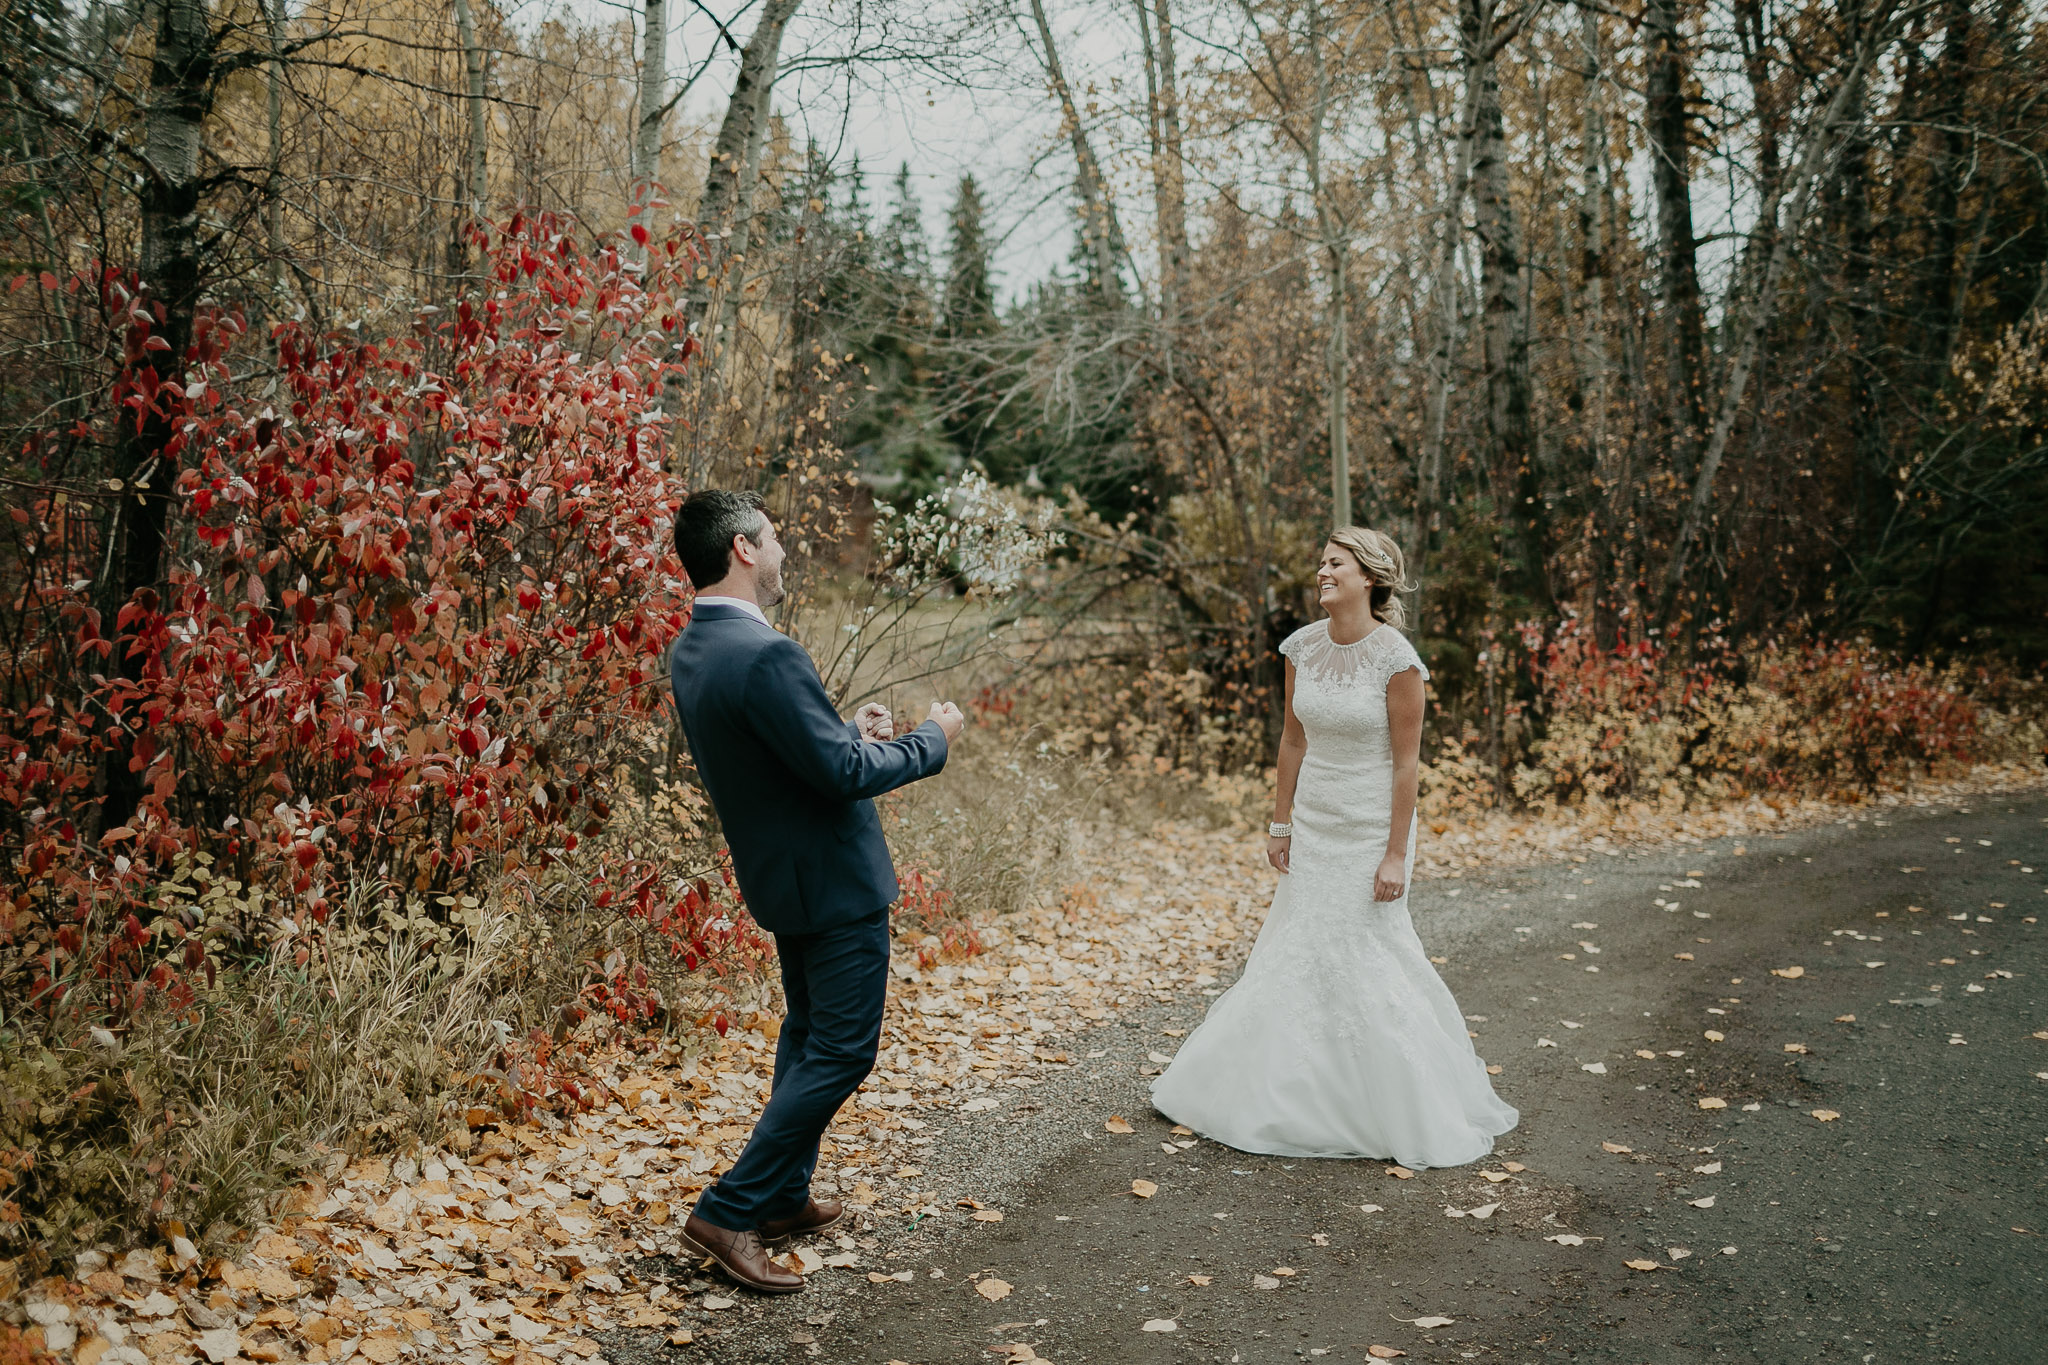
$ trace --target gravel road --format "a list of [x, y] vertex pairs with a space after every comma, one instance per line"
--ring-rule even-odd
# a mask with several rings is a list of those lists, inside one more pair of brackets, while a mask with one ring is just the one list
[[[1273, 1160], [1177, 1137], [1145, 1101], [1149, 1052], [1172, 1050], [1209, 1001], [1192, 989], [1075, 1038], [1088, 1059], [1009, 1111], [934, 1124], [926, 1154], [948, 1186], [1004, 1212], [1002, 1222], [897, 1218], [856, 1228], [867, 1273], [826, 1272], [802, 1295], [695, 1316], [693, 1344], [670, 1345], [665, 1331], [608, 1334], [611, 1361], [1056, 1362], [1367, 1360], [1374, 1345], [1418, 1361], [2048, 1361], [2048, 997], [2048, 937], [2035, 921], [2048, 906], [2048, 796], [1879, 813], [1789, 835], [1687, 843], [1417, 886], [1415, 918], [1522, 1122], [1483, 1166], [1396, 1176], [1381, 1162]], [[709, 1283], [685, 1265], [650, 1258], [640, 1275], [699, 1290]]]

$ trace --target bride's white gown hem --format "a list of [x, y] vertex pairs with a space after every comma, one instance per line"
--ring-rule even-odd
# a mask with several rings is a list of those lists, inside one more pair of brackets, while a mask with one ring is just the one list
[[[1280, 647], [1295, 666], [1294, 712], [1309, 740], [1293, 804], [1290, 872], [1279, 879], [1272, 907], [1239, 981], [1219, 997], [1152, 1089], [1159, 1112], [1211, 1139], [1246, 1152], [1296, 1157], [1387, 1158], [1416, 1169], [1464, 1165], [1491, 1154], [1494, 1138], [1515, 1128], [1519, 1114], [1496, 1096], [1453, 997], [1429, 961], [1411, 923], [1407, 900], [1374, 902], [1374, 876], [1387, 847], [1394, 784], [1385, 695], [1388, 680], [1409, 668], [1428, 674], [1406, 638], [1384, 624], [1350, 646], [1331, 641], [1326, 620], [1296, 631]], [[1411, 828], [1409, 880], [1416, 846]]]

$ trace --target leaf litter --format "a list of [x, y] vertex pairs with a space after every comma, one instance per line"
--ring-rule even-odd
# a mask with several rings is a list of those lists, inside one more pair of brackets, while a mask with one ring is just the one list
[[[177, 1258], [165, 1247], [127, 1254], [116, 1268], [104, 1252], [85, 1252], [72, 1283], [37, 1286], [68, 1297], [83, 1358], [110, 1355], [132, 1323], [163, 1324], [156, 1347], [209, 1357], [225, 1347], [230, 1323], [245, 1359], [471, 1360], [486, 1354], [521, 1365], [593, 1358], [601, 1349], [591, 1334], [626, 1326], [671, 1328], [677, 1345], [692, 1337], [674, 1315], [687, 1307], [720, 1314], [738, 1302], [727, 1293], [630, 1284], [620, 1274], [638, 1254], [681, 1253], [675, 1234], [697, 1194], [733, 1162], [767, 1096], [779, 1019], [757, 1011], [722, 1039], [706, 1035], [650, 1052], [615, 1045], [590, 1056], [601, 1102], [589, 1113], [514, 1123], [478, 1109], [442, 1150], [335, 1158], [297, 1184], [235, 1259]], [[1066, 1046], [1132, 1003], [1216, 985], [1241, 962], [1264, 918], [1271, 886], [1256, 840], [1218, 840], [1206, 825], [1164, 823], [1140, 839], [1109, 843], [1064, 899], [981, 926], [985, 953], [960, 965], [895, 966], [877, 1069], [837, 1118], [824, 1144], [816, 1189], [852, 1204], [857, 1232], [886, 1216], [995, 1218], [953, 1209], [941, 1176], [906, 1175], [918, 1132], [938, 1120], [972, 1126], [1000, 1116], [1073, 1059]], [[1646, 808], [1537, 818], [1487, 812], [1423, 844], [1416, 876], [1454, 882], [1472, 871], [1611, 852], [1618, 846], [1784, 830], [1834, 818], [1828, 802], [1746, 802], [1711, 811], [1663, 813]], [[826, 1245], [794, 1247], [785, 1257], [801, 1273], [871, 1272], [861, 1260], [877, 1243], [841, 1233]], [[992, 1302], [1010, 1291], [1005, 1281], [980, 1278], [975, 1292]], [[150, 1288], [174, 1270], [182, 1277], [179, 1299]], [[1136, 1132], [1127, 1119], [1096, 1120], [1112, 1135]], [[1389, 1164], [1387, 1173], [1404, 1181], [1415, 1172]]]

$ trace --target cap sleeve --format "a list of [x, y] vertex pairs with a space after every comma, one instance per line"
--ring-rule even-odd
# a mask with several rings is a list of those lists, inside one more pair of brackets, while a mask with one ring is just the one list
[[1409, 640], [1405, 635], [1395, 634], [1396, 648], [1389, 663], [1388, 679], [1410, 668], [1417, 671], [1426, 684], [1431, 678], [1430, 672]]
[[1279, 646], [1279, 652], [1292, 662], [1298, 662], [1303, 652], [1325, 628], [1323, 623], [1315, 622], [1298, 629], [1287, 637]]
[[1391, 682], [1393, 678], [1410, 669], [1417, 671], [1425, 683], [1429, 681], [1431, 674], [1410, 641], [1396, 629], [1385, 626], [1372, 638], [1381, 647], [1376, 650], [1375, 662], [1381, 688]]

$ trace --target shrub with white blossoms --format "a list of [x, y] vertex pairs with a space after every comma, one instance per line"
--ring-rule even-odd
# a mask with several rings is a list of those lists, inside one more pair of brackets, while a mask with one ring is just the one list
[[969, 469], [954, 483], [920, 499], [910, 511], [894, 518], [885, 504], [877, 510], [891, 519], [880, 537], [889, 579], [900, 589], [912, 590], [935, 581], [956, 577], [977, 592], [1001, 592], [1015, 587], [1026, 573], [1064, 543], [1058, 506], [1048, 501], [1029, 502], [995, 486], [978, 471]]

